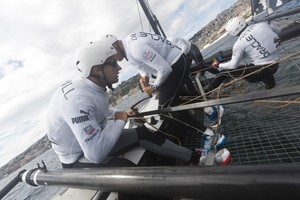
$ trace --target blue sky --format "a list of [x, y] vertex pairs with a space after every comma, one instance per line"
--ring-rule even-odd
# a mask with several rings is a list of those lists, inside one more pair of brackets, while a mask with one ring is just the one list
[[[103, 0], [70, 0], [66, 1], [58, 0], [0, 0], [0, 22], [1, 26], [0, 35], [0, 97], [0, 166], [7, 162], [13, 157], [20, 153], [37, 140], [44, 136], [44, 114], [52, 94], [57, 87], [65, 80], [70, 79], [77, 75], [75, 70], [74, 55], [77, 48], [84, 42], [95, 40], [108, 33], [116, 35], [121, 39], [134, 31], [150, 31], [148, 23], [141, 8], [139, 8], [143, 22], [141, 27], [137, 5], [137, 0], [115, 0], [111, 1]], [[234, 4], [237, 0], [148, 0], [152, 10], [159, 20], [167, 36], [175, 36], [187, 39], [191, 37], [219, 13]], [[137, 73], [124, 61], [119, 64], [123, 67], [119, 81], [126, 80]]]

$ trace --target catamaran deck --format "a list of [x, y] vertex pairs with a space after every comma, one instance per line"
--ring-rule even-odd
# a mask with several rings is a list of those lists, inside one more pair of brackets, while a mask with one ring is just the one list
[[[231, 105], [227, 105], [225, 113], [222, 119], [222, 123], [218, 130], [228, 136], [228, 140], [225, 146], [231, 153], [232, 161], [232, 165], [272, 164], [279, 163], [300, 163], [300, 106], [296, 104], [281, 108], [264, 108], [250, 102]], [[192, 148], [198, 147], [199, 141], [201, 140], [198, 134], [189, 133], [187, 136], [185, 146]]]
[[[252, 102], [225, 105], [225, 112], [222, 118], [222, 123], [219, 128], [221, 132], [228, 136], [228, 141], [225, 146], [231, 153], [232, 161], [232, 165], [251, 165], [258, 164], [293, 163], [300, 163], [300, 116], [299, 95], [297, 96], [288, 96], [275, 99], [278, 100], [287, 100], [295, 102], [289, 104], [271, 103], [264, 103], [256, 104]], [[278, 72], [274, 74], [276, 82], [276, 88], [287, 88], [300, 85], [300, 80], [299, 37], [294, 39], [287, 41], [282, 44], [281, 54], [282, 60], [279, 65]], [[251, 83], [242, 80], [235, 83], [234, 87], [237, 90], [229, 88], [222, 90], [227, 94], [222, 97], [230, 96], [236, 96], [241, 94], [241, 90], [244, 93], [260, 91], [265, 91], [264, 86], [259, 84]], [[199, 147], [201, 137], [197, 134], [188, 133], [187, 136], [185, 146], [192, 148]], [[205, 124], [210, 122], [205, 118]]]

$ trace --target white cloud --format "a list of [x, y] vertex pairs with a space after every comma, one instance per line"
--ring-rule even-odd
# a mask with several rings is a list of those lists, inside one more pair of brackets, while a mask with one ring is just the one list
[[[53, 92], [64, 80], [72, 78], [76, 75], [74, 63], [74, 54], [78, 46], [85, 42], [98, 39], [102, 35], [111, 33], [123, 38], [134, 31], [149, 31], [149, 25], [143, 12], [136, 0], [115, 0], [111, 1], [103, 0], [70, 0], [66, 1], [58, 0], [0, 0], [1, 9], [0, 16], [0, 41], [1, 45], [0, 52], [0, 124], [1, 130], [17, 130], [22, 133], [24, 123], [34, 119], [37, 125], [40, 119], [36, 119], [46, 108]], [[207, 1], [199, 0], [148, 0], [153, 12], [157, 17], [168, 36], [181, 36], [187, 38], [191, 36], [211, 19], [211, 15], [201, 8], [213, 7], [221, 2], [216, 0]], [[135, 70], [128, 66], [126, 62], [119, 63], [123, 68], [120, 75], [120, 81], [125, 80], [136, 74]], [[39, 128], [32, 128], [30, 137], [25, 130], [24, 136], [29, 137], [29, 141], [35, 141], [33, 135], [43, 134], [43, 127], [39, 125]], [[140, 23], [137, 4], [139, 7], [143, 28]], [[236, 0], [226, 0], [227, 6]], [[221, 7], [217, 6], [216, 13], [220, 11]], [[8, 134], [2, 131], [0, 134]], [[22, 140], [23, 144], [28, 141]], [[3, 146], [2, 140], [0, 146]]]

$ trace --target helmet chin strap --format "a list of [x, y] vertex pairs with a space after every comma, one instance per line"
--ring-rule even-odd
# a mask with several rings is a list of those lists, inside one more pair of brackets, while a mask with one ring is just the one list
[[107, 78], [103, 69], [102, 67], [102, 69], [103, 77], [93, 74], [90, 75], [90, 77], [92, 77], [100, 79], [100, 80], [104, 81], [105, 85], [110, 89], [113, 91], [115, 90], [112, 86], [112, 84], [108, 82]]
[[117, 41], [117, 45], [119, 50], [122, 52], [123, 56], [126, 60], [127, 62], [128, 60], [124, 50], [120, 47], [119, 42], [120, 41]]

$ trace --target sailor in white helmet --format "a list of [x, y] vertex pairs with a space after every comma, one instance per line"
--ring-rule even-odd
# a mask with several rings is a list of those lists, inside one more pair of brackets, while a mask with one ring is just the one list
[[[166, 107], [173, 104], [179, 94], [183, 89], [185, 84], [192, 84], [188, 75], [192, 60], [183, 55], [180, 48], [173, 44], [168, 40], [159, 35], [145, 32], [139, 32], [135, 33], [132, 33], [123, 40], [117, 40], [116, 36], [108, 35], [107, 40], [109, 42], [113, 42], [113, 45], [118, 52], [117, 58], [120, 62], [124, 58], [130, 62], [130, 66], [136, 69], [142, 77], [141, 81], [144, 91], [150, 95], [159, 89], [160, 91], [159, 104]], [[187, 93], [193, 94], [196, 92], [194, 87], [189, 87]], [[149, 83], [149, 79], [153, 76], [155, 77], [154, 82]]]
[[[226, 27], [226, 31], [231, 35], [235, 36], [239, 36], [233, 47], [232, 52], [232, 57], [230, 61], [225, 63], [216, 63], [212, 66], [217, 67], [221, 70], [229, 70], [231, 76], [239, 77], [240, 76], [249, 74], [262, 68], [264, 69], [256, 73], [245, 78], [248, 82], [257, 82], [262, 81], [265, 85], [265, 89], [271, 89], [276, 85], [273, 73], [276, 73], [279, 64], [275, 62], [279, 60], [279, 49], [281, 42], [279, 36], [276, 34], [281, 30], [277, 27], [269, 24], [265, 22], [262, 22], [251, 25], [248, 26], [244, 19], [241, 17], [237, 17], [232, 19], [227, 23]], [[250, 60], [249, 64], [239, 66], [239, 63], [242, 56]], [[226, 73], [224, 76], [220, 78], [213, 83], [215, 89], [226, 77]], [[264, 68], [266, 66], [270, 67]]]
[[[117, 51], [116, 59], [120, 61], [125, 58], [130, 64], [134, 68], [140, 73], [141, 77], [140, 81], [143, 86], [143, 90], [150, 95], [154, 92], [159, 89], [159, 108], [178, 105], [178, 96], [181, 95], [198, 95], [197, 94], [189, 76], [190, 67], [192, 60], [185, 55], [178, 46], [175, 45], [165, 38], [156, 34], [144, 32], [139, 32], [131, 34], [122, 40], [118, 40], [116, 36], [109, 34], [103, 36], [103, 40], [115, 47]], [[208, 135], [214, 135], [212, 129], [208, 128], [191, 117], [187, 111], [180, 112], [174, 112], [169, 114], [173, 117], [197, 129], [201, 133]], [[183, 126], [176, 121], [173, 125], [175, 131], [182, 132], [187, 129], [181, 130]], [[153, 83], [149, 81], [151, 76], [155, 76]], [[189, 88], [186, 93], [184, 92], [186, 87]]]
[[[50, 102], [47, 113], [47, 135], [52, 144], [54, 150], [62, 164], [63, 168], [74, 168], [112, 166], [130, 166], [135, 165], [130, 161], [116, 156], [124, 151], [139, 145], [153, 152], [161, 155], [195, 163], [199, 162], [200, 155], [197, 151], [185, 148], [177, 145], [157, 134], [153, 134], [144, 125], [135, 129], [124, 129], [127, 118], [132, 113], [120, 111], [109, 107], [106, 87], [118, 82], [118, 76], [121, 69], [115, 57], [117, 53], [116, 49], [111, 45], [102, 41], [96, 41], [82, 46], [77, 52], [76, 61], [76, 67], [80, 76], [61, 85], [54, 94]], [[115, 119], [110, 126], [107, 125], [109, 116]]]

